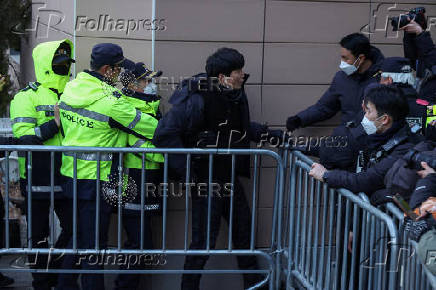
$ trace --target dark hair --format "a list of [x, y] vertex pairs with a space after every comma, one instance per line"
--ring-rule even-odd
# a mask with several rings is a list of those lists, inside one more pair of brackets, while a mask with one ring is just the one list
[[97, 71], [104, 65], [96, 65], [91, 59], [90, 63], [90, 67], [92, 71]]
[[357, 58], [360, 54], [364, 54], [366, 58], [369, 58], [370, 54], [371, 46], [368, 38], [364, 35], [360, 33], [354, 33], [346, 36], [341, 39], [340, 44], [342, 47], [348, 50]]
[[404, 120], [407, 116], [409, 112], [409, 107], [406, 96], [402, 92], [400, 89], [393, 85], [379, 85], [369, 89], [365, 96], [364, 103], [366, 106], [368, 102], [371, 102], [375, 107], [379, 116], [386, 114], [392, 117], [394, 121], [399, 121]]
[[208, 76], [211, 77], [217, 77], [221, 73], [229, 77], [232, 71], [242, 69], [245, 63], [244, 56], [235, 49], [229, 48], [224, 47], [219, 49], [214, 53], [207, 58], [205, 69]]

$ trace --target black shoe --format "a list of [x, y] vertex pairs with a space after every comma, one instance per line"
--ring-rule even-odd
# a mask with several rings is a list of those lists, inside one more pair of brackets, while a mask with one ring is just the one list
[[14, 279], [11, 278], [4, 275], [0, 273], [0, 287], [2, 287], [10, 285], [14, 283], [15, 282]]

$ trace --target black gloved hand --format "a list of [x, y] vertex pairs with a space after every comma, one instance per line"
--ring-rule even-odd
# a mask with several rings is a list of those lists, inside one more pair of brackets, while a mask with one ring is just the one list
[[[431, 222], [429, 222], [428, 218], [425, 218], [415, 221], [408, 217], [407, 216], [404, 220], [404, 229], [408, 234], [410, 239], [414, 240], [414, 241], [418, 242], [421, 236], [429, 230], [433, 228]], [[429, 217], [431, 218], [431, 214]]]
[[287, 130], [292, 132], [293, 131], [301, 126], [301, 119], [297, 116], [292, 116], [287, 119], [286, 126]]
[[216, 133], [213, 131], [203, 131], [198, 134], [198, 139], [197, 144], [196, 144], [198, 148], [216, 148], [217, 146], [218, 137]]

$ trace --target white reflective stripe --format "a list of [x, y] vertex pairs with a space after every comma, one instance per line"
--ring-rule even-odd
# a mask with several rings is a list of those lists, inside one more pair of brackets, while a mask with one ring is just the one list
[[137, 109], [136, 111], [136, 115], [134, 119], [128, 126], [129, 129], [133, 129], [140, 120], [141, 118], [141, 111]]
[[54, 111], [54, 105], [39, 105], [35, 107], [36, 111]]
[[145, 144], [146, 141], [142, 139], [140, 139], [134, 143], [131, 147], [138, 148], [142, 146], [144, 144]]
[[85, 117], [99, 121], [104, 122], [108, 122], [110, 117], [100, 113], [81, 108], [74, 108], [68, 105], [63, 102], [62, 101], [59, 105], [59, 108], [63, 110], [73, 112]]
[[[78, 151], [77, 155], [77, 159], [88, 161], [98, 161], [97, 156], [98, 158], [97, 153], [79, 153]], [[101, 153], [100, 156], [100, 161], [112, 161], [112, 154], [110, 153]], [[63, 154], [66, 156], [73, 157], [74, 157], [74, 152], [64, 152]]]
[[37, 123], [37, 119], [36, 118], [26, 117], [17, 117], [12, 120], [12, 125], [16, 124], [17, 123], [30, 123], [35, 124]]
[[35, 127], [34, 132], [35, 130], [35, 135], [40, 138], [42, 138], [42, 135], [40, 127]]
[[[32, 192], [51, 192], [51, 186], [32, 186]], [[63, 191], [61, 187], [62, 186], [54, 186], [54, 192], [61, 192]]]
[[[125, 209], [132, 210], [140, 211], [141, 209], [141, 208], [140, 204], [130, 203], [126, 203], [124, 206]], [[144, 210], [149, 211], [153, 210], [157, 210], [160, 208], [160, 204], [148, 204], [144, 205]]]

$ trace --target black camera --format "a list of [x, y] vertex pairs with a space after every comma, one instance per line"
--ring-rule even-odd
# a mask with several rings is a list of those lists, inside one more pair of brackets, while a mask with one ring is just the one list
[[411, 10], [406, 14], [400, 14], [400, 16], [392, 17], [391, 20], [391, 24], [393, 28], [393, 31], [397, 31], [401, 28], [405, 26], [410, 23], [411, 20], [413, 20], [419, 24], [422, 28], [424, 30], [428, 29], [427, 28], [427, 23], [425, 15], [426, 11], [424, 7], [418, 7]]
[[419, 170], [421, 169], [421, 162], [425, 162], [429, 165], [428, 166], [434, 169], [436, 169], [436, 156], [434, 155], [429, 154], [421, 152], [419, 152], [413, 149], [410, 149], [403, 157], [403, 158], [408, 164], [414, 168], [414, 169]]

